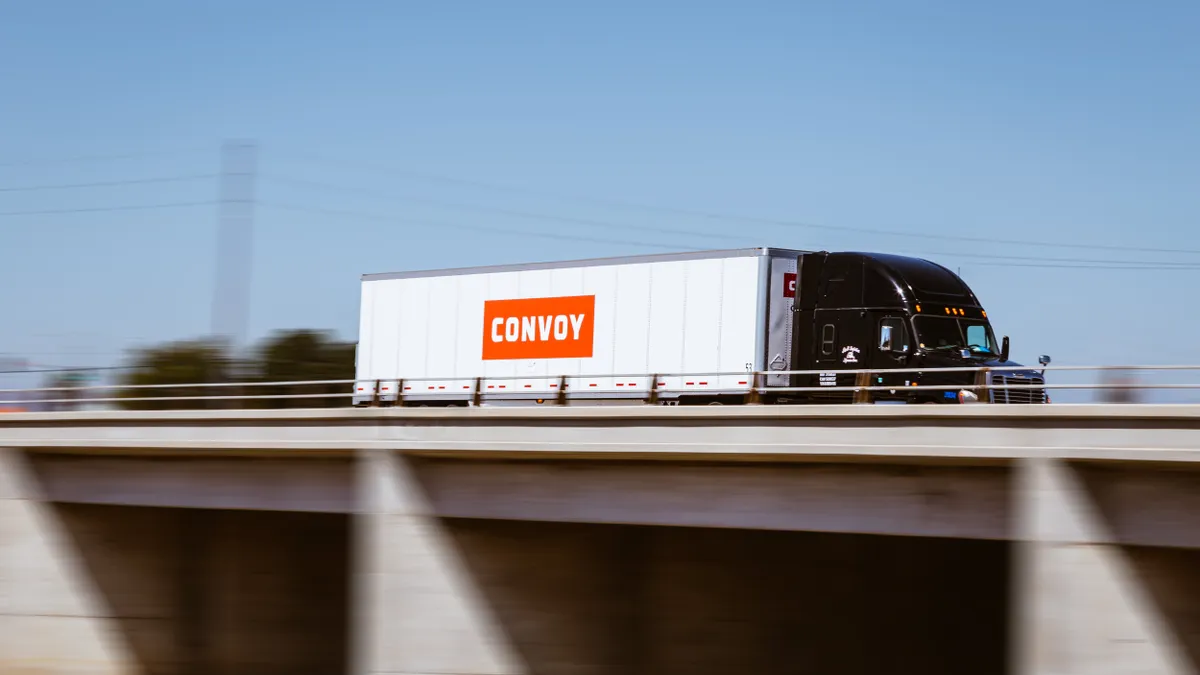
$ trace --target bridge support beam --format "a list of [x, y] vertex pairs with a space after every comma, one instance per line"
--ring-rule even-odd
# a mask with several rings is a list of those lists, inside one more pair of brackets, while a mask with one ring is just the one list
[[359, 451], [361, 501], [356, 518], [355, 622], [352, 672], [356, 675], [451, 673], [466, 675], [517, 675], [524, 672], [502, 630], [490, 612], [456, 551], [450, 537], [429, 506], [403, 455], [377, 449]]
[[1018, 675], [1192, 674], [1196, 671], [1182, 644], [1177, 639], [1161, 607], [1152, 597], [1128, 550], [1117, 543], [1075, 469], [1063, 460], [1046, 458], [1018, 459], [1014, 497], [1014, 583], [1012, 643], [1014, 650], [1012, 662]]

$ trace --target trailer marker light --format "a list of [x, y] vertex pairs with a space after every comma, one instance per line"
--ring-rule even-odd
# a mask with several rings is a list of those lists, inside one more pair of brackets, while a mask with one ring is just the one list
[[531, 384], [527, 384], [523, 386], [526, 388], [532, 388], [532, 386]]
[[981, 310], [982, 315], [985, 319], [987, 318], [987, 314], [986, 311]]
[[950, 309], [948, 308], [944, 308], [946, 314], [950, 314]]
[[922, 312], [921, 307], [918, 303], [916, 306], [916, 312], [918, 313]]
[[747, 381], [739, 381], [738, 384], [741, 385], [746, 385], [748, 384]]

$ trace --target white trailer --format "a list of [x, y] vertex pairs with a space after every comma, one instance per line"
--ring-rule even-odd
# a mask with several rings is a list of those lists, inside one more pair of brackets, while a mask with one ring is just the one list
[[[486, 403], [530, 403], [554, 400], [565, 381], [571, 400], [615, 401], [645, 398], [653, 386], [664, 400], [746, 394], [753, 384], [751, 372], [789, 370], [791, 357], [792, 308], [799, 251], [767, 248], [747, 249], [363, 275], [354, 403], [408, 401], [427, 403], [468, 403], [478, 387]], [[769, 376], [765, 385], [788, 385], [787, 376]]]

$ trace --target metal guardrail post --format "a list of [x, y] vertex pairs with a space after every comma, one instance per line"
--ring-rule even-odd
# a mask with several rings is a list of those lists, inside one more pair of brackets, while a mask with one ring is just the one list
[[745, 399], [746, 404], [762, 404], [761, 386], [762, 382], [762, 377], [761, 373], [756, 372], [752, 374], [751, 383], [751, 389], [748, 393]]
[[853, 399], [853, 403], [858, 404], [866, 404], [871, 402], [871, 392], [865, 388], [870, 386], [870, 381], [871, 373], [867, 372], [859, 372], [856, 377], [855, 386], [859, 388], [854, 391]]
[[472, 405], [475, 407], [480, 407], [482, 402], [482, 377], [477, 377], [475, 380], [474, 389], [472, 399]]
[[567, 376], [560, 376], [558, 390], [556, 397], [556, 405], [564, 406], [568, 404], [567, 399]]
[[993, 390], [987, 386], [990, 382], [990, 368], [984, 367], [975, 373], [974, 391], [980, 403], [994, 403], [992, 396]]
[[647, 402], [652, 405], [658, 404], [659, 400], [658, 387], [659, 375], [655, 373], [652, 377], [650, 385]]

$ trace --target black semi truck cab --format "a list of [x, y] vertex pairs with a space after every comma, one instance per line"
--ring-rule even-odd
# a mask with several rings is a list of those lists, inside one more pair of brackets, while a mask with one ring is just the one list
[[[991, 402], [996, 403], [1049, 403], [1044, 386], [1044, 372], [1009, 361], [1009, 337], [997, 340], [981, 302], [961, 278], [945, 267], [922, 259], [886, 254], [851, 252], [806, 252], [798, 256], [797, 291], [794, 307], [792, 371], [819, 371], [812, 375], [792, 375], [792, 387], [848, 387], [863, 383], [853, 371], [871, 370], [869, 386], [890, 388], [870, 392], [870, 400], [921, 403]], [[988, 368], [986, 384], [1026, 386], [1014, 389], [982, 389], [978, 372], [935, 372], [945, 368]], [[808, 399], [843, 401], [854, 395], [845, 391], [817, 392]], [[917, 386], [947, 386], [943, 389], [912, 389]], [[1049, 357], [1041, 357], [1040, 364], [1049, 364]]]

